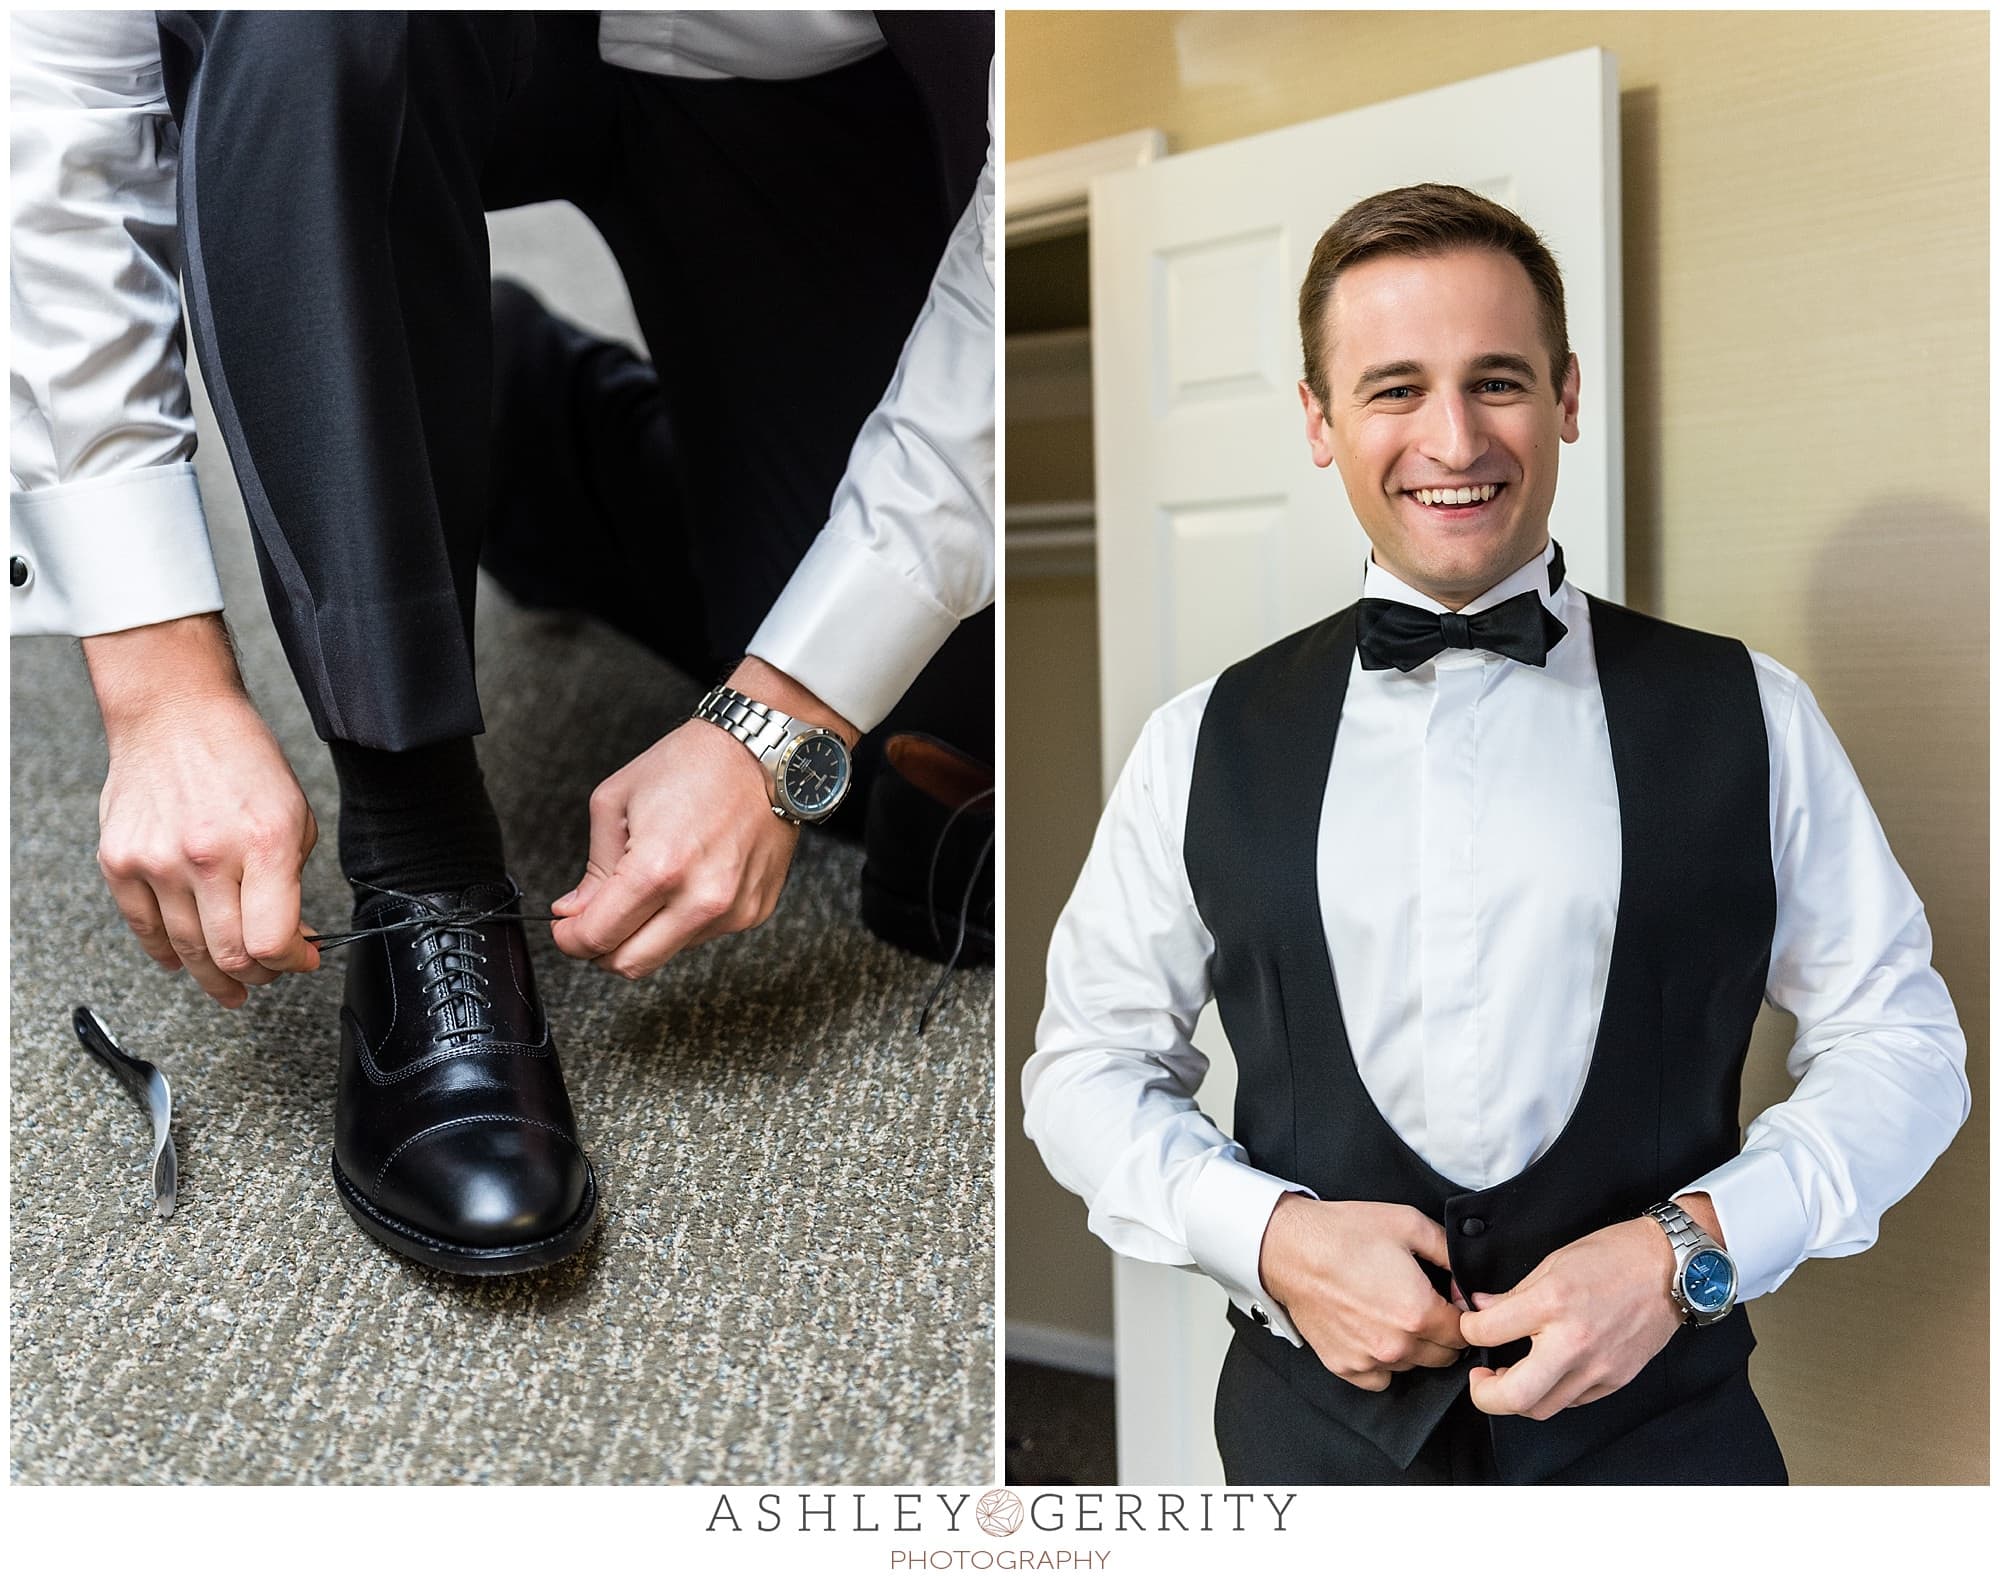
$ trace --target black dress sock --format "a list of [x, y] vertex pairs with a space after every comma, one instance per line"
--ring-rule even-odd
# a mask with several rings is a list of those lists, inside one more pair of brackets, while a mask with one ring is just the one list
[[[350, 881], [417, 894], [435, 893], [507, 878], [500, 823], [486, 790], [471, 737], [401, 751], [378, 750], [334, 739], [329, 745], [341, 792], [338, 841], [341, 868]], [[357, 886], [357, 904], [373, 894]]]

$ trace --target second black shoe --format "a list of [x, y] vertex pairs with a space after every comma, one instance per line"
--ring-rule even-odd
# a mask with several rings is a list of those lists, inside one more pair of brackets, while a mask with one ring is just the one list
[[868, 804], [862, 889], [863, 922], [879, 937], [934, 961], [973, 965], [994, 961], [994, 776], [991, 768], [955, 747], [929, 735], [906, 733], [890, 736]]
[[403, 1254], [439, 1269], [470, 1275], [508, 1274], [549, 1265], [582, 1247], [596, 1221], [595, 1177], [580, 1144], [547, 1018], [534, 983], [519, 912], [519, 892], [508, 885], [481, 885], [456, 892], [373, 896], [357, 910], [355, 928], [401, 927], [354, 943], [346, 977], [332, 1173], [341, 1202], [364, 1230]]

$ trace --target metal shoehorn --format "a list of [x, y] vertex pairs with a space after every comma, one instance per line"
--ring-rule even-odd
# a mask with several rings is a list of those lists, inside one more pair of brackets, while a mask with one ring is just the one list
[[84, 1048], [106, 1066], [149, 1115], [153, 1134], [152, 1178], [156, 1216], [164, 1220], [174, 1212], [177, 1195], [177, 1156], [171, 1133], [172, 1099], [168, 1077], [150, 1062], [131, 1056], [121, 1048], [102, 1022], [88, 1006], [80, 1005], [74, 1009], [72, 1024]]

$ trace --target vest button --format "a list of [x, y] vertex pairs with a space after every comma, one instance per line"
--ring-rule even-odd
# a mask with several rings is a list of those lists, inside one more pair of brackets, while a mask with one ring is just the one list
[[1486, 1228], [1486, 1223], [1484, 1219], [1479, 1217], [1466, 1217], [1460, 1221], [1459, 1230], [1464, 1237], [1477, 1237], [1483, 1234]]
[[29, 582], [31, 571], [28, 562], [20, 556], [11, 556], [10, 561], [10, 585], [16, 588], [24, 586]]

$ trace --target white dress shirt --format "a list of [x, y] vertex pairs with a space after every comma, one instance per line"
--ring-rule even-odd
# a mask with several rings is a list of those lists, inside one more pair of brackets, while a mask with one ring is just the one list
[[[28, 578], [11, 589], [11, 633], [94, 634], [216, 610], [223, 606], [191, 458], [196, 445], [180, 314], [176, 139], [165, 97], [152, 12], [46, 13], [11, 15], [11, 248], [12, 290], [10, 552]], [[827, 526], [749, 646], [865, 730], [878, 723], [958, 623], [992, 601], [995, 576], [993, 509], [994, 175], [990, 148], [975, 197], [957, 226], [885, 398], [858, 435]], [[606, 13], [599, 23], [599, 54], [610, 63], [669, 76], [791, 78], [833, 70], [885, 47], [868, 12]]]
[[[1330, 957], [1361, 1081], [1390, 1125], [1436, 1171], [1472, 1191], [1518, 1175], [1557, 1139], [1581, 1092], [1603, 1003], [1620, 889], [1620, 812], [1585, 597], [1568, 583], [1549, 594], [1545, 553], [1465, 607], [1469, 615], [1532, 588], [1569, 630], [1540, 670], [1484, 652], [1449, 649], [1409, 673], [1353, 667], [1331, 762], [1317, 841], [1317, 879]], [[1739, 1156], [1674, 1190], [1710, 1194], [1746, 1300], [1776, 1289], [1806, 1257], [1859, 1253], [1875, 1240], [1881, 1214], [1919, 1181], [1970, 1111], [1963, 1035], [1932, 955], [1924, 909], [1892, 855], [1855, 774], [1805, 684], [1778, 662], [1752, 653], [1769, 747], [1776, 924], [1765, 999], [1796, 1018], [1791, 1096], [1750, 1123]], [[1154, 712], [1120, 775], [1050, 949], [1046, 1004], [1023, 1082], [1027, 1129], [1056, 1178], [1088, 1201], [1090, 1228], [1121, 1254], [1205, 1270], [1246, 1310], [1260, 1304], [1285, 1339], [1299, 1339], [1258, 1279], [1262, 1233], [1278, 1197], [1300, 1184], [1261, 1172], [1194, 1104], [1207, 1064], [1190, 1039], [1210, 989], [1213, 943], [1196, 909], [1181, 857], [1194, 755], [1211, 679]], [[1371, 561], [1363, 594], [1445, 612]]]

